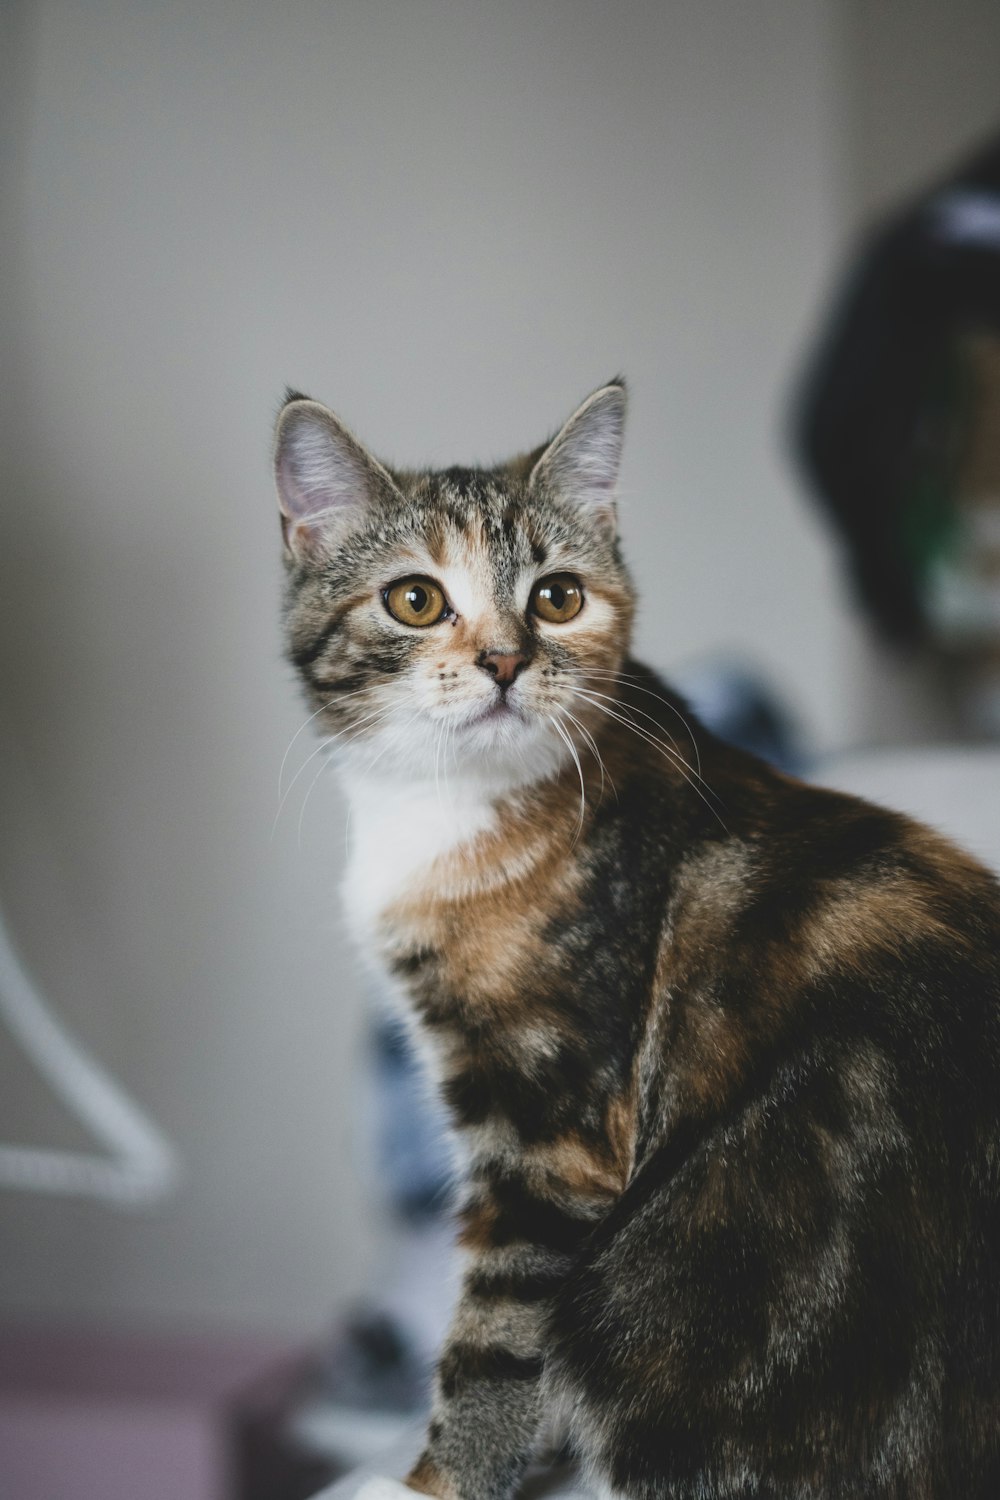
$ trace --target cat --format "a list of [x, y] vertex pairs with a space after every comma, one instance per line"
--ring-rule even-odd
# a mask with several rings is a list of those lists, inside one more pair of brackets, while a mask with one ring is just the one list
[[380, 464], [326, 407], [292, 392], [277, 421], [276, 474], [284, 539], [287, 649], [333, 751], [353, 812], [346, 903], [358, 941], [407, 1006], [461, 1142], [464, 1182], [457, 1220], [468, 1267], [439, 1365], [426, 1445], [405, 1484], [370, 1480], [369, 1495], [415, 1491], [445, 1500], [505, 1500], [516, 1488], [547, 1420], [560, 1418], [593, 1485], [633, 1499], [994, 1500], [1000, 1492], [1000, 893], [991, 873], [932, 831], [898, 814], [797, 781], [714, 739], [628, 650], [635, 600], [618, 541], [615, 500], [627, 402], [622, 381], [595, 391], [546, 445], [495, 468], [403, 471]]

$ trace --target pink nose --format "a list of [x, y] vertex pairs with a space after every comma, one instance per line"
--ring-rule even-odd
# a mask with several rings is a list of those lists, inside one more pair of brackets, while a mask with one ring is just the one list
[[528, 656], [519, 652], [509, 652], [494, 651], [484, 653], [477, 663], [481, 668], [492, 676], [501, 688], [509, 687], [528, 661]]

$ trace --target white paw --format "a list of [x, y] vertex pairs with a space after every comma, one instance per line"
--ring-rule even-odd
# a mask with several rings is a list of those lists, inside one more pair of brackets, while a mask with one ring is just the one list
[[385, 1476], [372, 1476], [361, 1484], [354, 1495], [354, 1500], [414, 1500], [415, 1492], [402, 1482]]

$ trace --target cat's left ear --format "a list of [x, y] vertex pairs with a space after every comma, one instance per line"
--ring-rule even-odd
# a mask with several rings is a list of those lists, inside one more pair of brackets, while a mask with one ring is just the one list
[[537, 460], [529, 476], [529, 488], [547, 488], [562, 498], [588, 509], [614, 534], [616, 527], [615, 501], [624, 435], [626, 392], [624, 382], [619, 380], [609, 384], [592, 393], [573, 414]]
[[310, 399], [290, 392], [278, 419], [274, 458], [275, 476], [286, 546], [292, 555], [301, 559], [337, 544], [345, 525], [360, 514], [361, 508], [380, 498], [401, 499], [391, 476], [328, 408]]

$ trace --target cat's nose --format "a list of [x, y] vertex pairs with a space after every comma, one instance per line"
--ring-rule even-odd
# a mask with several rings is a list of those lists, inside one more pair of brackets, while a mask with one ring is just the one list
[[501, 688], [508, 688], [530, 659], [526, 654], [516, 651], [490, 651], [482, 653], [477, 662], [481, 669], [490, 674]]

